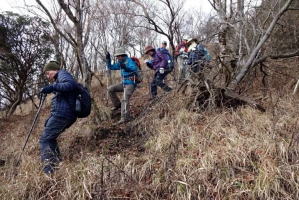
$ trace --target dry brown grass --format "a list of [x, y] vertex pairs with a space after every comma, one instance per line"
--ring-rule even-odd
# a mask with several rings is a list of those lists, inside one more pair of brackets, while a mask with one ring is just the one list
[[86, 133], [92, 119], [92, 115], [88, 120], [80, 120], [60, 137], [61, 150], [64, 155], [64, 160], [55, 174], [49, 177], [41, 173], [38, 148], [38, 136], [42, 129], [42, 123], [48, 114], [43, 112], [40, 122], [30, 141], [19, 167], [14, 167], [13, 163], [17, 157], [26, 131], [30, 125], [31, 116], [16, 118], [11, 121], [4, 122], [1, 143], [0, 159], [6, 160], [6, 164], [0, 168], [0, 199], [170, 199], [174, 200], [193, 199], [299, 199], [299, 156], [298, 142], [294, 136], [298, 133], [298, 125], [299, 105], [297, 100], [292, 97], [286, 96], [279, 98], [274, 94], [263, 102], [267, 105], [267, 112], [263, 113], [248, 107], [240, 107], [236, 110], [226, 109], [209, 110], [200, 112], [191, 112], [185, 109], [184, 105], [185, 99], [171, 94], [160, 99], [154, 104], [143, 110], [143, 115], [124, 127], [114, 127], [109, 118], [109, 108], [98, 102], [103, 122]]

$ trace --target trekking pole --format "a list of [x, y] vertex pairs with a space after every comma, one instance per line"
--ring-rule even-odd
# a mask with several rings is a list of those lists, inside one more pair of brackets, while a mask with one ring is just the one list
[[41, 94], [41, 98], [38, 109], [36, 113], [35, 117], [32, 124], [27, 136], [24, 144], [21, 150], [21, 152], [18, 158], [17, 162], [17, 166], [18, 166], [21, 160], [21, 157], [23, 153], [28, 142], [30, 136], [34, 128], [40, 112], [42, 106], [46, 98], [46, 94]]
[[127, 115], [127, 109], [126, 94], [126, 86], [124, 82], [125, 82], [125, 78], [123, 74], [122, 76], [122, 81], [124, 92], [123, 90], [123, 95], [122, 106], [124, 106], [124, 108], [123, 112], [124, 112], [122, 117], [121, 115], [121, 119], [123, 117], [128, 117], [124, 115]]
[[110, 84], [111, 75], [111, 71], [109, 69], [107, 65], [106, 68], [106, 105], [108, 105], [109, 99], [109, 93], [108, 89]]

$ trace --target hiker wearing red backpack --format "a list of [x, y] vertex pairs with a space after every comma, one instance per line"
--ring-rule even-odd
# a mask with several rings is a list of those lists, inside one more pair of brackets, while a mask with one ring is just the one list
[[188, 44], [187, 46], [189, 38], [186, 36], [185, 36], [182, 41], [175, 49], [175, 56], [178, 56], [184, 53], [187, 53], [188, 51]]
[[157, 51], [154, 47], [150, 46], [146, 46], [145, 49], [145, 54], [146, 54], [152, 57], [152, 60], [146, 61], [146, 65], [150, 68], [156, 71], [153, 79], [151, 83], [151, 99], [155, 98], [157, 94], [157, 86], [158, 86], [165, 91], [168, 92], [172, 90], [169, 86], [165, 84], [163, 80], [164, 80], [166, 76], [170, 73], [172, 69], [171, 70], [168, 64], [168, 62], [169, 58], [167, 54], [162, 51], [161, 52], [158, 48]]
[[[130, 58], [128, 56], [124, 48], [118, 48], [117, 50], [116, 48], [115, 56], [117, 60], [118, 61], [113, 64], [111, 64], [111, 57], [109, 53], [107, 53], [106, 58], [107, 65], [110, 70], [120, 70], [121, 72], [122, 82], [111, 86], [108, 89], [109, 95], [113, 104], [114, 107], [111, 109], [114, 111], [121, 109], [121, 118], [119, 122], [117, 123], [123, 123], [129, 120], [129, 101], [137, 85], [138, 81], [138, 72], [139, 72], [138, 68], [137, 63]], [[120, 101], [116, 94], [116, 93], [120, 92], [123, 92], [123, 99], [121, 103]]]

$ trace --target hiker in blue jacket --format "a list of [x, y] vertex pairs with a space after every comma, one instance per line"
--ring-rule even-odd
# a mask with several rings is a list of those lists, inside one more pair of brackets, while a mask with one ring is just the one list
[[189, 65], [192, 71], [196, 73], [202, 71], [202, 70], [207, 62], [208, 63], [211, 59], [211, 55], [210, 57], [208, 50], [201, 44], [199, 44], [198, 40], [194, 38], [192, 38], [188, 40], [188, 56], [187, 65]]
[[[135, 89], [137, 84], [136, 79], [136, 74], [138, 70], [137, 63], [130, 58], [129, 58], [124, 48], [117, 48], [116, 51], [115, 56], [117, 60], [117, 62], [113, 64], [111, 64], [111, 58], [109, 53], [106, 55], [106, 59], [107, 65], [110, 70], [120, 70], [122, 79], [122, 82], [111, 86], [108, 89], [109, 95], [114, 106], [112, 110], [115, 111], [121, 108], [121, 118], [119, 122], [117, 123], [123, 123], [129, 120], [129, 101]], [[121, 103], [120, 101], [116, 94], [116, 93], [120, 92], [123, 92], [123, 99]]]
[[168, 65], [168, 59], [169, 59], [166, 53], [163, 53], [163, 51], [157, 50], [154, 47], [150, 46], [146, 46], [145, 49], [145, 54], [146, 54], [152, 57], [152, 60], [148, 61], [146, 61], [147, 66], [152, 69], [155, 70], [155, 74], [153, 79], [151, 83], [151, 99], [154, 99], [157, 95], [157, 86], [158, 86], [165, 91], [168, 92], [172, 90], [169, 86], [165, 84], [163, 80], [164, 80], [167, 75], [171, 72]]
[[41, 159], [43, 163], [43, 171], [48, 174], [53, 173], [59, 162], [61, 160], [60, 153], [57, 141], [57, 137], [67, 128], [71, 126], [77, 119], [75, 107], [77, 94], [77, 82], [73, 78], [71, 74], [64, 70], [61, 70], [59, 64], [55, 61], [50, 61], [44, 68], [44, 72], [47, 78], [52, 84], [45, 87], [41, 90], [41, 93], [46, 94], [54, 93], [56, 95], [52, 98], [51, 107], [51, 114], [45, 122], [44, 130], [40, 139], [40, 145]]

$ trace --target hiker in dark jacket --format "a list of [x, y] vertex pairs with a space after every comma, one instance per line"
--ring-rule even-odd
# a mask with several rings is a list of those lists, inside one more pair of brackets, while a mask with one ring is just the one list
[[148, 61], [146, 61], [147, 66], [152, 69], [155, 70], [155, 74], [151, 84], [151, 99], [155, 98], [157, 94], [157, 85], [165, 91], [168, 92], [172, 90], [172, 88], [171, 88], [164, 83], [163, 81], [167, 75], [168, 74], [172, 71], [170, 70], [168, 70], [168, 56], [161, 51], [157, 50], [151, 46], [147, 46], [146, 48], [145, 46], [145, 54], [146, 54], [152, 57], [152, 60]]
[[58, 145], [57, 141], [57, 137], [67, 128], [71, 126], [77, 119], [76, 114], [75, 107], [77, 94], [77, 82], [73, 78], [71, 74], [64, 70], [60, 70], [60, 67], [58, 63], [54, 61], [50, 61], [44, 68], [44, 72], [47, 78], [52, 84], [48, 85], [41, 90], [41, 93], [46, 94], [54, 93], [56, 95], [52, 98], [51, 109], [51, 114], [45, 123], [45, 127], [42, 135], [40, 138], [40, 143], [41, 159], [44, 165], [43, 170], [45, 173], [49, 174], [53, 173], [55, 168], [58, 164], [61, 159]]
[[198, 41], [196, 38], [192, 38], [188, 40], [188, 56], [187, 65], [191, 67], [189, 68], [194, 72], [196, 73], [202, 71], [202, 70], [207, 62], [208, 63], [211, 59], [211, 55], [210, 57], [208, 50], [201, 44], [200, 45]]
[[[121, 118], [119, 122], [117, 123], [123, 123], [129, 120], [129, 101], [135, 89], [137, 84], [136, 81], [136, 74], [138, 70], [137, 64], [130, 58], [128, 57], [126, 52], [124, 48], [119, 48], [117, 49], [116, 50], [115, 57], [117, 58], [117, 62], [113, 64], [111, 64], [111, 58], [109, 52], [106, 56], [106, 59], [107, 65], [110, 70], [120, 70], [121, 72], [122, 82], [111, 86], [108, 89], [109, 95], [114, 106], [112, 110], [114, 111], [119, 109], [120, 107], [121, 109]], [[123, 99], [121, 103], [120, 101], [116, 94], [116, 93], [120, 92], [123, 92]]]

